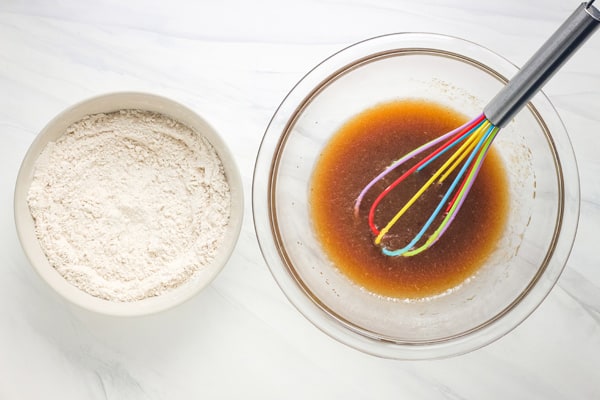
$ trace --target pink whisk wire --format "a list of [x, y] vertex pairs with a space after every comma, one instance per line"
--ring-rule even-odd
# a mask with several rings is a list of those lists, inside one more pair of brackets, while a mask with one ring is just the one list
[[[391, 172], [411, 159], [437, 145], [441, 144], [425, 157], [416, 163], [382, 191], [374, 201], [369, 209], [368, 221], [371, 231], [376, 236], [375, 243], [379, 244], [380, 240], [395, 223], [400, 216], [410, 207], [419, 193], [381, 230], [374, 224], [375, 213], [380, 203], [387, 195], [410, 175], [421, 170], [443, 154], [472, 135], [477, 135], [463, 157], [469, 156], [440, 202], [420, 231], [406, 247], [393, 250], [382, 246], [382, 253], [391, 256], [409, 256], [417, 254], [430, 247], [443, 235], [459, 210], [480, 168], [489, 147], [499, 129], [492, 124], [482, 114], [476, 118], [449, 132], [423, 145], [394, 162], [365, 186], [355, 201], [354, 212], [357, 217], [363, 200], [367, 192], [379, 181]], [[439, 214], [445, 204], [445, 217], [433, 234], [430, 235], [425, 244], [415, 249], [416, 244], [421, 240]], [[445, 163], [421, 189], [423, 191], [448, 167]], [[457, 166], [456, 162], [450, 169], [453, 170]], [[454, 192], [453, 198], [447, 201]]]
[[[355, 200], [354, 209], [355, 217], [358, 217], [360, 207], [364, 197], [376, 183], [398, 167], [415, 156], [450, 138], [465, 130], [473, 121], [470, 121], [455, 129], [428, 142], [409, 153], [408, 153], [401, 158], [395, 161], [387, 167], [378, 175], [374, 178], [364, 187]], [[483, 114], [476, 119], [478, 120], [485, 118]]]

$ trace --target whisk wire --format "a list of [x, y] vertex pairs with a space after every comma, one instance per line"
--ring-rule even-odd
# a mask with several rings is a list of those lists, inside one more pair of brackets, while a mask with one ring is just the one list
[[[464, 200], [481, 165], [489, 147], [499, 129], [486, 120], [476, 128], [473, 137], [479, 139], [474, 142], [474, 147], [466, 161], [462, 166], [459, 172], [431, 215], [422, 227], [418, 234], [404, 247], [399, 249], [393, 250], [383, 247], [382, 250], [383, 254], [390, 256], [412, 256], [418, 254], [432, 246], [445, 231], [462, 205]], [[436, 229], [420, 247], [413, 248], [420, 242], [450, 198], [458, 185], [460, 190], [450, 203], [450, 210]], [[378, 235], [379, 240], [374, 242], [379, 245], [383, 237], [399, 219], [399, 217], [394, 220], [391, 220], [381, 232], [386, 232]], [[442, 166], [434, 175], [438, 175], [439, 172], [445, 170], [445, 166]], [[445, 164], [454, 162], [449, 160]], [[466, 179], [462, 179], [466, 172]], [[471, 147], [470, 143], [466, 147]]]
[[462, 132], [467, 132], [474, 126], [486, 117], [482, 113], [475, 121], [470, 121], [455, 129], [425, 144], [410, 152], [401, 158], [395, 161], [383, 171], [369, 182], [362, 190], [355, 201], [354, 210], [355, 217], [357, 217], [359, 212], [360, 207], [366, 193], [378, 182], [391, 172], [401, 165], [415, 156], [433, 147], [434, 146], [447, 140]]
[[461, 185], [448, 205], [445, 218], [434, 232], [428, 239], [424, 245], [413, 251], [406, 252], [407, 256], [416, 255], [430, 247], [443, 235], [452, 222], [463, 203], [472, 186], [486, 156], [490, 146], [499, 130], [499, 128], [492, 125], [488, 129], [485, 136], [481, 142], [482, 144], [481, 149], [476, 151], [477, 157], [475, 163], [471, 164], [467, 173], [467, 177], [461, 181]]
[[[445, 171], [440, 178], [438, 182], [439, 184], [443, 183], [448, 176], [455, 170], [474, 149], [481, 138], [482, 134], [482, 129], [486, 126], [482, 123], [470, 134], [467, 140], [458, 150], [454, 156], [455, 156], [451, 166], [444, 168]], [[453, 159], [450, 157], [449, 161]]]
[[480, 117], [468, 124], [464, 126], [464, 129], [456, 132], [456, 136], [452, 138], [446, 143], [423, 160], [419, 165], [417, 171], [420, 171], [424, 169], [431, 163], [441, 156], [446, 152], [461, 142], [466, 138], [474, 134], [484, 121], [486, 116], [482, 115]]
[[[497, 126], [490, 127], [489, 133], [485, 139], [481, 150], [478, 152], [476, 161], [470, 168], [467, 174], [467, 178], [461, 182], [461, 186], [455, 194], [454, 198], [448, 203], [448, 207], [446, 213], [450, 215], [449, 220], [444, 220], [440, 225], [440, 229], [444, 229], [451, 222], [464, 200], [466, 195], [470, 190], [473, 183], [479, 171], [490, 146], [499, 130]], [[439, 237], [444, 232], [442, 231], [435, 236]]]
[[[452, 132], [456, 135], [448, 140], [448, 141], [410, 168], [380, 193], [371, 205], [368, 216], [368, 223], [371, 230], [374, 235], [379, 236], [380, 232], [376, 226], [374, 221], [375, 217], [375, 212], [380, 202], [397, 186], [422, 166], [428, 164], [433, 158], [437, 158], [440, 154], [461, 141], [472, 133], [473, 127], [479, 127], [482, 121], [486, 118], [483, 115], [475, 120], [462, 126], [461, 129]], [[418, 148], [422, 152], [427, 150], [432, 142], [439, 143], [439, 140], [434, 140]], [[395, 168], [403, 164], [397, 162], [393, 164]], [[415, 156], [420, 152], [413, 152], [408, 154]], [[407, 161], [410, 157], [405, 156], [401, 160]], [[360, 206], [360, 202], [356, 202], [356, 207]], [[355, 208], [355, 215], [357, 215], [358, 208]], [[388, 169], [386, 173], [391, 171]], [[442, 135], [445, 137], [448, 135]]]
[[[380, 244], [382, 239], [387, 233], [404, 214], [407, 210], [411, 208], [427, 189], [444, 173], [452, 173], [454, 168], [460, 164], [454, 161], [461, 161], [474, 149], [477, 144], [476, 140], [481, 136], [477, 133], [481, 131], [481, 123], [478, 127], [467, 134], [460, 136], [458, 141], [454, 141], [451, 146], [446, 147], [447, 149], [466, 137], [469, 137], [459, 148], [456, 152], [451, 155], [444, 163], [411, 198], [378, 233], [374, 241], [376, 245]], [[382, 194], [372, 205], [370, 210], [369, 223], [374, 226], [374, 217], [375, 211], [383, 197], [391, 191], [386, 189]], [[404, 175], [388, 187], [393, 188], [403, 180]], [[438, 215], [436, 213], [434, 217]]]

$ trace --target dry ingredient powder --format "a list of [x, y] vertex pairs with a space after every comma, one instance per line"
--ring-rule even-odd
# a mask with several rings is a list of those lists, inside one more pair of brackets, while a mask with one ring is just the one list
[[51, 265], [69, 282], [96, 297], [119, 302], [133, 301], [160, 295], [193, 279], [195, 274], [212, 261], [224, 237], [230, 214], [230, 192], [221, 162], [215, 150], [204, 137], [183, 124], [161, 114], [137, 110], [123, 110], [115, 112], [88, 116], [70, 126], [62, 137], [47, 145], [36, 163], [33, 179], [28, 195], [28, 202], [39, 241]]

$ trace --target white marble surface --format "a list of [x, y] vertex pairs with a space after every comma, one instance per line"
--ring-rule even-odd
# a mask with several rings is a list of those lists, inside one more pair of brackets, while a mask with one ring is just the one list
[[[600, 32], [594, 37], [545, 88], [570, 132], [580, 169], [582, 202], [579, 232], [565, 272], [545, 302], [528, 320], [502, 339], [474, 353], [439, 361], [407, 362], [373, 358], [333, 341], [301, 316], [280, 291], [261, 256], [253, 229], [250, 200], [253, 165], [262, 135], [278, 103], [301, 76], [329, 54], [362, 39], [380, 34], [404, 31], [442, 32], [476, 41], [521, 65], [578, 4], [578, 0], [486, 1], [464, 0], [389, 0], [225, 1], [3, 0], [0, 4], [0, 283], [0, 399], [138, 399], [259, 398], [498, 399], [600, 399], [600, 266], [596, 248], [600, 221]], [[14, 183], [21, 160], [37, 132], [61, 109], [96, 94], [126, 90], [146, 91], [167, 96], [198, 111], [223, 133], [237, 159], [245, 185], [246, 217], [237, 249], [222, 274], [202, 294], [169, 312], [137, 319], [115, 319], [92, 314], [65, 304], [31, 269], [17, 241], [12, 212]]]

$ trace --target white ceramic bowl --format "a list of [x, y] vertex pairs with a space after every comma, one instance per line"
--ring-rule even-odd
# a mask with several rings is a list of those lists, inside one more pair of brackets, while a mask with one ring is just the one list
[[[31, 145], [22, 163], [16, 182], [14, 202], [16, 227], [21, 244], [31, 264], [37, 272], [55, 291], [66, 299], [82, 308], [109, 315], [122, 316], [130, 316], [150, 314], [170, 308], [187, 300], [199, 292], [215, 278], [227, 262], [237, 242], [243, 219], [243, 190], [240, 175], [232, 155], [218, 133], [201, 117], [193, 111], [167, 98], [151, 94], [131, 92], [121, 92], [102, 95], [81, 102], [65, 110], [48, 123]], [[213, 146], [222, 162], [231, 193], [231, 212], [229, 222], [225, 236], [213, 262], [196, 273], [192, 280], [166, 293], [136, 301], [120, 302], [106, 300], [90, 295], [67, 281], [48, 261], [36, 237], [34, 223], [27, 201], [27, 196], [33, 177], [35, 162], [47, 143], [58, 139], [70, 125], [88, 115], [116, 111], [122, 109], [137, 109], [160, 113], [184, 124], [205, 137]]]

